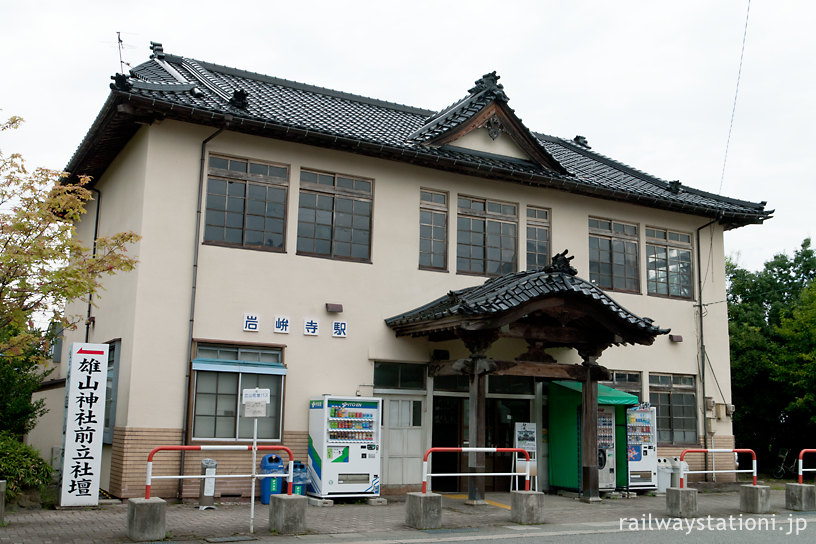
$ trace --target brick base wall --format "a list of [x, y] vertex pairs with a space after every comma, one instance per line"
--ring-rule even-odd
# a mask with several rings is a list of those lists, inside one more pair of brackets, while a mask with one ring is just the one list
[[[109, 492], [117, 497], [126, 498], [143, 497], [145, 492], [147, 457], [151, 450], [159, 446], [181, 444], [182, 429], [132, 428], [116, 428], [114, 432]], [[251, 451], [191, 451], [184, 454], [184, 475], [201, 474], [201, 460], [206, 457], [217, 460], [217, 474], [249, 474], [251, 470]], [[152, 476], [181, 474], [180, 469], [182, 456], [180, 452], [161, 452], [154, 455]], [[250, 478], [216, 479], [216, 497], [224, 495], [249, 497], [251, 488]], [[295, 459], [306, 463], [308, 450], [308, 431], [289, 431], [284, 433], [282, 445], [290, 448], [293, 452]], [[151, 486], [151, 495], [163, 498], [178, 498], [178, 480], [153, 480]], [[185, 479], [183, 483], [182, 498], [194, 498], [199, 496], [201, 479]], [[258, 467], [265, 452], [259, 452], [257, 457]], [[259, 495], [259, 481], [256, 481], [256, 495]], [[206, 444], [197, 441], [195, 445]], [[283, 458], [288, 461], [285, 452]]]

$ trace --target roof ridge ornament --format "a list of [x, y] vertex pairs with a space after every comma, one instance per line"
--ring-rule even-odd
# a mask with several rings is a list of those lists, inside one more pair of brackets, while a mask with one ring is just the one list
[[497, 99], [507, 102], [509, 99], [505, 93], [503, 85], [498, 83], [499, 77], [495, 71], [482, 75], [479, 80], [475, 81], [475, 85], [468, 92], [472, 94], [477, 94], [483, 92], [490, 92]]
[[166, 55], [164, 54], [162, 43], [150, 41], [150, 48], [152, 52], [150, 56], [151, 59], [157, 58], [160, 59], [164, 59]]
[[242, 109], [248, 109], [248, 92], [242, 89], [235, 89], [232, 96], [229, 101], [230, 104], [237, 108]]
[[577, 270], [568, 263], [575, 257], [571, 256], [567, 257], [568, 250], [565, 249], [563, 252], [557, 254], [552, 257], [552, 264], [544, 267], [543, 271], [547, 273], [564, 273], [573, 276], [577, 276]]
[[125, 92], [129, 92], [133, 88], [133, 83], [130, 81], [128, 76], [124, 74], [117, 73], [110, 78], [115, 82], [110, 84], [111, 89]]

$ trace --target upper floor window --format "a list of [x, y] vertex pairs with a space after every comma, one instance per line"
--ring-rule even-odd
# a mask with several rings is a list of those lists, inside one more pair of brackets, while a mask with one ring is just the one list
[[515, 204], [468, 197], [458, 197], [457, 237], [457, 272], [493, 276], [500, 275], [516, 271], [517, 233], [518, 212]]
[[638, 249], [638, 229], [637, 225], [596, 218], [589, 218], [589, 251], [590, 281], [602, 289], [633, 292], [639, 292]]
[[550, 264], [550, 213], [547, 209], [530, 206], [527, 206], [527, 270], [533, 270], [541, 268]]
[[254, 161], [216, 156], [210, 156], [209, 161], [204, 241], [240, 246], [284, 250], [288, 175], [288, 167]]
[[420, 232], [419, 267], [426, 269], [447, 270], [447, 203], [448, 205], [447, 194], [441, 192], [428, 190], [420, 190]]
[[366, 261], [370, 260], [373, 181], [334, 174], [302, 170], [299, 203], [297, 250], [299, 254], [314, 255], [346, 260]]
[[645, 230], [646, 240], [647, 272], [647, 286], [649, 295], [663, 295], [671, 297], [692, 298], [692, 261], [691, 238], [689, 234], [681, 233], [668, 230], [647, 227]]

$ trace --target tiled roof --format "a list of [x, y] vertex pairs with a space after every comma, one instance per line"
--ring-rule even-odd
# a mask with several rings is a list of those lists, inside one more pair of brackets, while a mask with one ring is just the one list
[[560, 173], [534, 162], [447, 146], [428, 146], [428, 142], [470, 118], [492, 101], [507, 102], [507, 98], [494, 73], [481, 78], [465, 98], [439, 112], [406, 106], [189, 59], [164, 53], [159, 44], [153, 44], [154, 55], [146, 62], [132, 69], [128, 76], [115, 76], [111, 95], [66, 169], [73, 173], [99, 177], [135, 131], [136, 122], [148, 122], [157, 118], [171, 118], [233, 130], [339, 149], [461, 173], [545, 187], [720, 219], [727, 228], [764, 221], [772, 214], [760, 203], [746, 202], [698, 191], [645, 174], [594, 152], [572, 141], [530, 132], [536, 144], [563, 169]]
[[651, 319], [635, 315], [616, 302], [598, 287], [571, 273], [553, 270], [549, 267], [540, 270], [511, 273], [487, 280], [484, 284], [455, 291], [411, 311], [386, 319], [386, 324], [398, 331], [407, 326], [433, 322], [456, 316], [473, 317], [484, 317], [504, 313], [535, 300], [555, 296], [571, 296], [590, 301], [599, 306], [615, 318], [625, 327], [638, 333], [652, 336], [670, 332], [654, 325]]

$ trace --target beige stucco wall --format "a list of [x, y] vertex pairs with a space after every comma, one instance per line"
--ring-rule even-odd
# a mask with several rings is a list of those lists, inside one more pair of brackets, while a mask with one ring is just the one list
[[503, 132], [494, 140], [489, 136], [489, 132], [487, 128], [480, 128], [472, 131], [448, 145], [454, 147], [458, 147], [521, 159], [530, 160], [529, 156], [507, 133]]
[[[486, 278], [455, 274], [457, 194], [514, 202], [519, 205], [519, 268], [525, 265], [525, 206], [533, 205], [552, 209], [552, 252], [569, 249], [580, 276], [588, 279], [588, 215], [639, 224], [641, 292], [646, 293], [644, 228], [648, 225], [694, 234], [706, 219], [556, 191], [470, 177], [346, 153], [239, 134], [227, 131], [210, 141], [208, 151], [290, 165], [286, 249], [284, 253], [200, 245], [194, 338], [228, 343], [245, 342], [283, 345], [287, 368], [284, 430], [306, 431], [308, 397], [324, 393], [354, 395], [361, 385], [371, 384], [374, 360], [427, 362], [433, 348], [458, 348], [396, 337], [382, 320], [426, 303], [452, 290], [482, 283]], [[189, 316], [201, 143], [213, 130], [169, 121], [143, 128], [99, 181], [103, 194], [102, 233], [131, 228], [145, 237], [134, 249], [140, 260], [137, 270], [107, 280], [90, 340], [101, 342], [122, 337], [117, 427], [181, 428], [186, 384]], [[349, 262], [295, 255], [300, 167], [372, 178], [374, 185], [371, 263]], [[634, 313], [652, 317], [657, 324], [683, 336], [683, 343], [673, 343], [663, 335], [651, 346], [614, 347], [603, 354], [600, 362], [611, 369], [698, 374], [698, 326], [695, 302], [611, 292], [612, 297]], [[709, 384], [706, 394], [730, 403], [730, 384], [725, 299], [721, 228], [715, 227], [712, 235], [704, 229], [702, 253], [707, 273], [703, 295], [706, 306], [706, 347], [720, 387]], [[419, 208], [420, 186], [449, 193], [448, 273], [418, 270]], [[277, 314], [290, 317], [294, 329], [287, 335], [272, 333], [272, 320]], [[243, 332], [241, 320], [244, 313], [257, 313], [261, 319], [261, 332]], [[317, 338], [302, 335], [303, 318], [319, 318], [322, 332]], [[345, 340], [330, 337], [332, 319], [347, 320], [350, 334]], [[343, 314], [327, 314], [324, 305], [329, 302], [343, 304]], [[557, 352], [561, 362], [579, 362], [575, 352]], [[509, 353], [521, 345], [503, 341], [494, 350]], [[716, 430], [730, 435], [730, 420], [722, 422]], [[67, 339], [66, 345], [81, 338], [82, 329]], [[89, 236], [88, 220], [80, 227], [81, 236]]]

